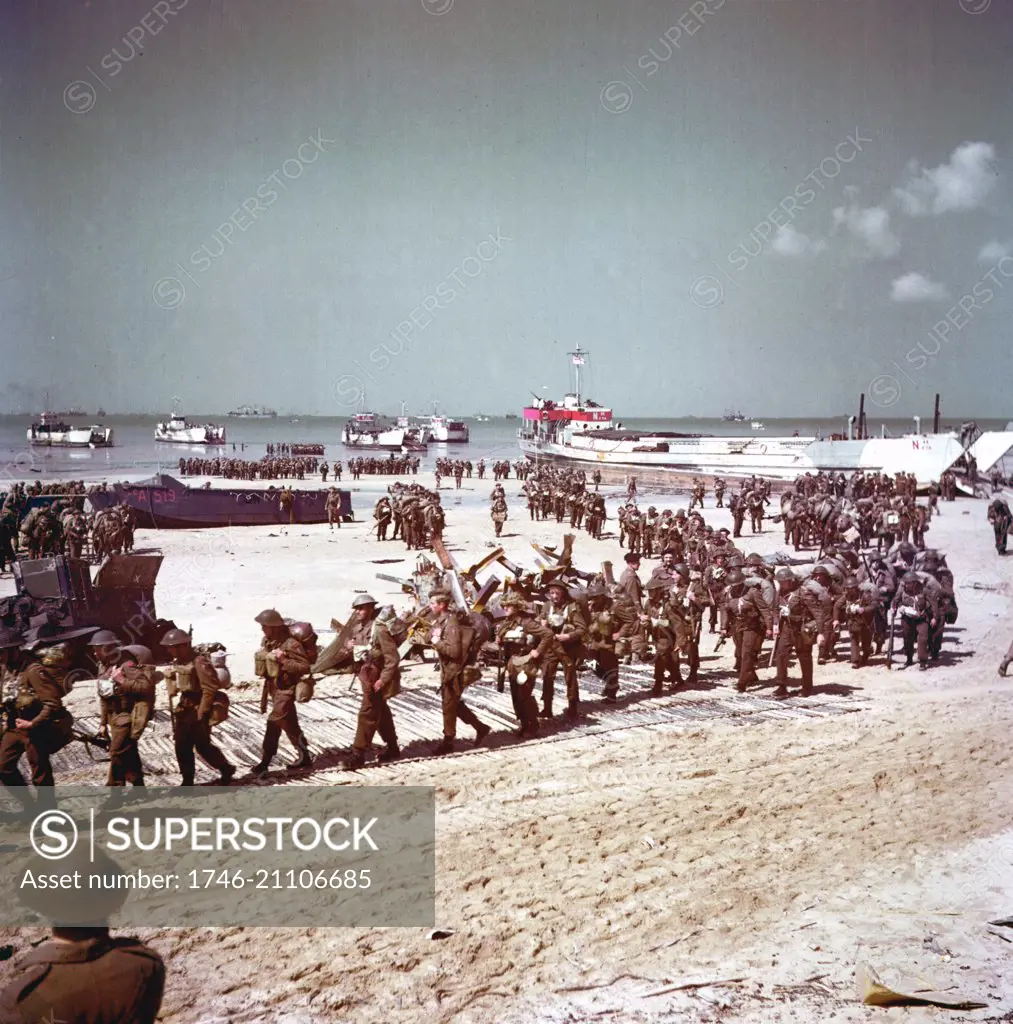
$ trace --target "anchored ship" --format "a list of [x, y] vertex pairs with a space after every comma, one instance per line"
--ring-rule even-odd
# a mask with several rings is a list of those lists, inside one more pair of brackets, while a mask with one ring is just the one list
[[256, 419], [270, 419], [277, 418], [277, 411], [263, 406], [241, 405], [235, 410], [228, 412], [227, 416], [231, 418]]
[[737, 477], [758, 475], [773, 479], [791, 480], [807, 471], [913, 473], [921, 486], [938, 481], [942, 473], [969, 452], [976, 458], [979, 472], [985, 472], [1013, 447], [1013, 433], [1004, 431], [958, 435], [954, 432], [927, 434], [918, 432], [897, 437], [856, 437], [852, 428], [856, 417], [849, 418], [848, 435], [792, 437], [720, 436], [625, 429], [613, 420], [612, 410], [580, 396], [580, 371], [590, 353], [578, 347], [571, 355], [576, 377], [576, 388], [559, 402], [535, 397], [535, 402], [523, 410], [524, 423], [518, 433], [519, 445], [527, 458], [553, 460], [593, 470], [597, 466], [616, 466], [628, 471], [651, 469], [691, 475]]
[[438, 403], [434, 403], [434, 413], [428, 420], [422, 422], [427, 429], [431, 440], [437, 444], [454, 443], [467, 443], [469, 439], [469, 428], [463, 421], [449, 418], [438, 414]]
[[746, 416], [740, 411], [726, 410], [721, 419], [726, 422], [746, 422]]
[[111, 447], [113, 443], [113, 429], [98, 425], [91, 425], [84, 427], [75, 427], [62, 421], [62, 413], [43, 412], [38, 423], [33, 423], [27, 430], [27, 440], [31, 446], [85, 448]]
[[169, 420], [156, 425], [154, 436], [155, 441], [181, 444], [224, 445], [226, 441], [226, 431], [224, 426], [213, 424], [198, 425], [190, 424], [183, 415], [174, 410]]

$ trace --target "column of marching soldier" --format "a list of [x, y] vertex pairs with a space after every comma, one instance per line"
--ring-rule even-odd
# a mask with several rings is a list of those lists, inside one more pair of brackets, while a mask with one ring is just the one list
[[[889, 555], [868, 560], [850, 547], [828, 549], [806, 579], [790, 567], [767, 565], [758, 554], [745, 555], [731, 544], [727, 529], [709, 533], [692, 513], [685, 533], [699, 533], [705, 567], [696, 570], [667, 549], [645, 585], [639, 573], [643, 558], [637, 551], [625, 554], [626, 568], [617, 584], [595, 576], [587, 587], [556, 578], [536, 594], [514, 590], [501, 599], [496, 638], [522, 736], [538, 733], [540, 719], [553, 718], [556, 677], [562, 672], [568, 719], [580, 716], [579, 671], [586, 662], [600, 676], [606, 703], [618, 699], [620, 662], [653, 663], [653, 696], [698, 680], [702, 627], [718, 635], [716, 651], [731, 639], [737, 691], [761, 682], [757, 670], [767, 664], [775, 667], [776, 697], [787, 696], [792, 655], [800, 665], [802, 697], [812, 693], [814, 650], [819, 664], [835, 659], [836, 641], [847, 634], [852, 668], [862, 668], [895, 634], [902, 644], [906, 667], [917, 661], [923, 670], [939, 657], [945, 624], [956, 620], [952, 578], [940, 553], [899, 543]], [[28, 812], [47, 803], [53, 775], [50, 757], [73, 738], [73, 721], [63, 702], [63, 682], [73, 658], [73, 642], [87, 633], [98, 680], [102, 737], [109, 741], [109, 803], [117, 807], [128, 782], [139, 789], [145, 781], [137, 743], [150, 720], [159, 676], [150, 649], [122, 643], [110, 630], [40, 631], [29, 637], [7, 628], [0, 631], [0, 667], [12, 690], [4, 702], [5, 731], [0, 742], [0, 780]], [[183, 785], [194, 785], [197, 755], [219, 773], [218, 784], [229, 785], [237, 770], [212, 739], [212, 728], [228, 715], [228, 669], [194, 646], [188, 633], [173, 628], [160, 641], [172, 662], [163, 671], [170, 702], [175, 748]], [[363, 688], [357, 729], [348, 768], [362, 767], [377, 731], [385, 744], [381, 762], [401, 756], [390, 704], [400, 690], [401, 663], [397, 643], [416, 612], [401, 618], [383, 613], [372, 596], [357, 595], [342, 654]], [[264, 684], [261, 713], [270, 705], [260, 762], [250, 772], [255, 778], [268, 772], [283, 733], [300, 755], [292, 768], [309, 769], [314, 762], [297, 716], [298, 703], [310, 698], [318, 638], [309, 624], [289, 621], [271, 608], [256, 616], [264, 634], [254, 665]], [[479, 678], [480, 639], [469, 614], [458, 610], [447, 579], [430, 596], [424, 618], [428, 644], [439, 657], [444, 734], [437, 753], [453, 751], [458, 720], [472, 726], [480, 743], [490, 731], [463, 702], [464, 689]], [[37, 795], [33, 802], [17, 765], [27, 754]], [[541, 707], [536, 706], [535, 685], [541, 680]], [[774, 644], [766, 659], [760, 652], [768, 639]]]

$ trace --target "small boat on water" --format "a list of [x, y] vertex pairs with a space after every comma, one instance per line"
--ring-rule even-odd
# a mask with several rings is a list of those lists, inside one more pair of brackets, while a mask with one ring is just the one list
[[757, 431], [762, 431], [766, 429], [764, 424], [761, 421], [753, 420], [750, 425], [752, 430]]
[[[329, 489], [304, 490], [292, 488], [292, 508], [283, 506], [280, 489], [274, 486], [266, 488], [212, 487], [191, 488], [169, 474], [159, 474], [137, 483], [111, 485], [107, 489], [90, 493], [87, 498], [95, 512], [124, 502], [135, 511], [139, 528], [178, 529], [256, 525], [277, 525], [323, 523], [329, 521], [325, 506]], [[351, 491], [341, 490], [340, 514], [345, 521], [352, 520]]]
[[349, 449], [398, 452], [427, 452], [428, 430], [423, 426], [412, 426], [404, 411], [404, 406], [402, 402], [402, 413], [393, 427], [382, 417], [367, 411], [360, 411], [347, 421], [342, 433], [342, 444]]
[[99, 448], [113, 446], [113, 429], [98, 425], [91, 425], [83, 427], [72, 426], [63, 421], [61, 414], [44, 412], [39, 421], [28, 428], [26, 434], [29, 444], [34, 447]]
[[746, 422], [746, 416], [740, 411], [726, 410], [721, 419], [725, 422]]
[[226, 431], [224, 426], [214, 424], [196, 425], [189, 423], [184, 416], [174, 411], [169, 420], [156, 425], [154, 436], [156, 442], [208, 445], [224, 445], [226, 441]]
[[430, 439], [437, 444], [456, 443], [467, 443], [469, 439], [469, 428], [462, 420], [449, 418], [438, 414], [438, 403], [434, 403], [434, 413], [427, 421], [423, 419], [423, 424], [428, 431]]

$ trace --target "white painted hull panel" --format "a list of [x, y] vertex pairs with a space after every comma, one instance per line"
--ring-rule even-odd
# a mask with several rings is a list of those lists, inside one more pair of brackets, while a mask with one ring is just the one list
[[[541, 441], [521, 436], [518, 444], [527, 456], [579, 463], [588, 468], [603, 465], [738, 477], [756, 475], [788, 481], [805, 472], [848, 472], [860, 470], [889, 473], [913, 472], [920, 485], [939, 480], [942, 472], [964, 453], [957, 436], [949, 434], [845, 441], [829, 441], [795, 437], [767, 438], [741, 437], [657, 438], [645, 435], [632, 440], [595, 439], [593, 430], [584, 435], [575, 433], [569, 443]], [[667, 445], [668, 451], [633, 451], [660, 443]]]

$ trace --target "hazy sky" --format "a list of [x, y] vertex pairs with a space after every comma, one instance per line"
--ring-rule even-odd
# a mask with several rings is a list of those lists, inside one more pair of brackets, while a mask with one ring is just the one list
[[188, 410], [225, 410], [246, 401], [304, 413], [344, 414], [364, 389], [368, 407], [394, 413], [403, 399], [414, 412], [437, 398], [451, 414], [517, 411], [533, 390], [558, 395], [567, 385], [567, 353], [577, 342], [591, 350], [590, 395], [625, 416], [717, 413], [729, 405], [764, 416], [849, 412], [863, 390], [883, 412], [929, 414], [935, 390], [949, 415], [1010, 415], [1013, 220], [1009, 201], [1013, 12], [1007, 0], [704, 0], [695, 3], [586, 0], [160, 0], [4, 0], [0, 6], [0, 310], [6, 371], [0, 409], [74, 403], [120, 411], [166, 412], [177, 395]]

